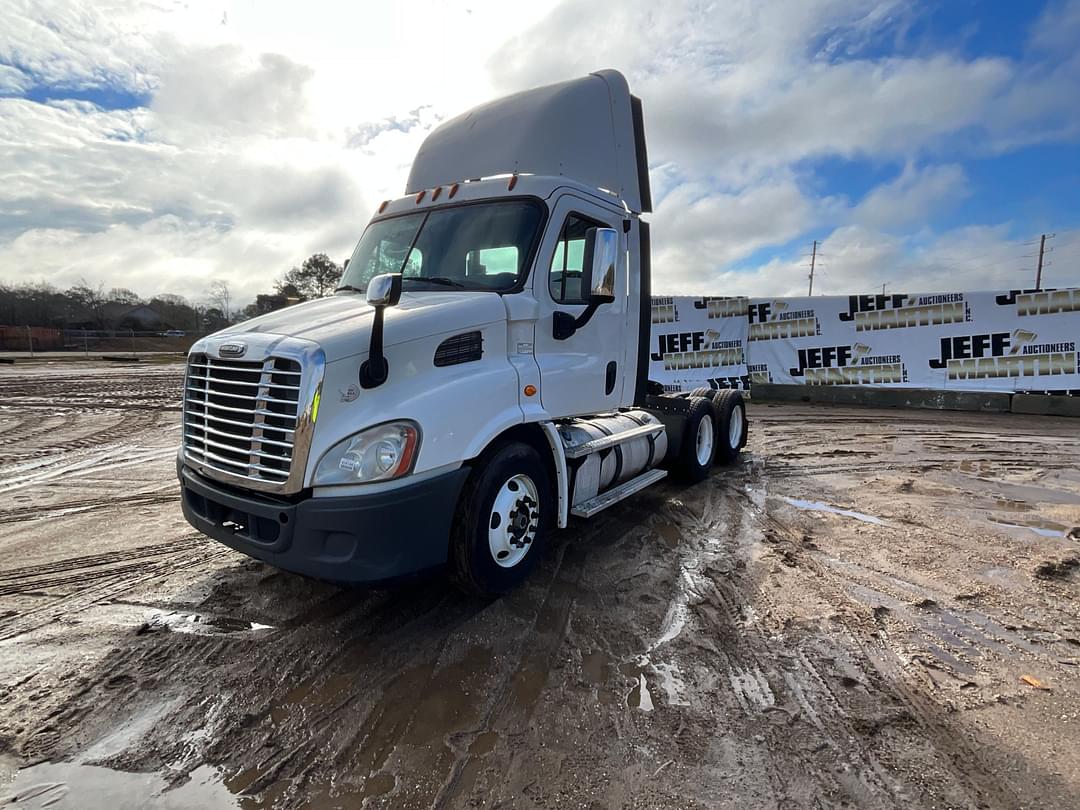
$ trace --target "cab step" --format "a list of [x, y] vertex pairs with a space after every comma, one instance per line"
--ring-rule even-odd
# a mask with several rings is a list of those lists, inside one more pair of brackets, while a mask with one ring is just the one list
[[577, 517], [588, 518], [608, 507], [632, 495], [667, 476], [667, 471], [662, 469], [650, 469], [634, 478], [627, 481], [592, 498], [572, 507], [571, 514]]

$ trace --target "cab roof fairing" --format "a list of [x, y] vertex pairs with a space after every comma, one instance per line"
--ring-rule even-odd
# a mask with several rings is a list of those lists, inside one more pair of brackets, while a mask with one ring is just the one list
[[560, 176], [594, 189], [609, 190], [636, 215], [651, 209], [644, 138], [639, 102], [631, 96], [624, 76], [615, 70], [603, 70], [578, 79], [524, 91], [483, 104], [440, 125], [427, 136], [414, 159], [405, 192], [409, 195], [473, 178], [486, 178], [509, 174]]

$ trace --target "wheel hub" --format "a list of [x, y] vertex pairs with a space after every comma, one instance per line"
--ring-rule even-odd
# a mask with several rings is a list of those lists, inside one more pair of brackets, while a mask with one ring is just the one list
[[498, 491], [493, 504], [488, 527], [488, 538], [491, 554], [496, 563], [503, 567], [512, 567], [523, 559], [536, 535], [539, 522], [539, 496], [535, 482], [525, 474], [519, 474], [509, 479]]

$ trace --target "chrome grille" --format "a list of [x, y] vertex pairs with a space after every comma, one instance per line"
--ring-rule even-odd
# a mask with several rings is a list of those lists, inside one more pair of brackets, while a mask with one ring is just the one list
[[190, 459], [219, 472], [282, 486], [289, 479], [300, 412], [302, 368], [296, 359], [272, 356], [260, 361], [223, 360], [201, 353], [189, 355], [184, 398], [184, 452]]

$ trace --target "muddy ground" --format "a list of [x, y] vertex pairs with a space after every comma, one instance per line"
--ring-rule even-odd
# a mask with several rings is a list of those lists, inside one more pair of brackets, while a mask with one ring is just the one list
[[751, 441], [742, 463], [689, 490], [666, 482], [555, 538], [542, 565], [527, 587], [495, 603], [465, 598], [437, 579], [390, 591], [344, 590], [274, 570], [200, 537], [180, 517], [174, 475], [180, 372], [177, 365], [58, 364], [0, 368], [0, 790], [19, 807], [465, 808], [1077, 808], [1080, 793], [1080, 423], [1055, 418], [759, 405], [752, 407]]

